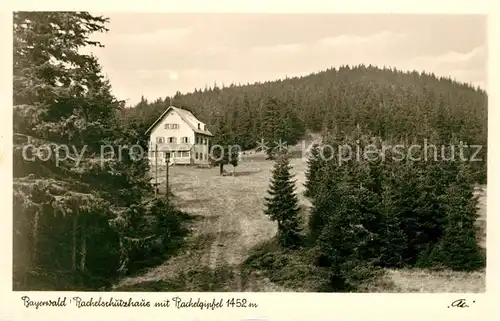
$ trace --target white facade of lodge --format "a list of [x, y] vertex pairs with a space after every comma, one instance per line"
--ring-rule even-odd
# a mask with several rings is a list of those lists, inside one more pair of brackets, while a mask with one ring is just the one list
[[[146, 132], [150, 136], [149, 141], [149, 155], [150, 163], [154, 164], [156, 161], [160, 164], [164, 164], [168, 159], [170, 163], [175, 164], [209, 165], [209, 148], [213, 135], [206, 128], [206, 124], [200, 121], [190, 112], [186, 110], [171, 106], [150, 126]], [[158, 151], [157, 156], [154, 150]]]

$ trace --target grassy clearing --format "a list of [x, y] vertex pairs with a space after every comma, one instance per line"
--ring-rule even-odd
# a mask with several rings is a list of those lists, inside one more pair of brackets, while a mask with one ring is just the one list
[[433, 271], [421, 269], [403, 269], [397, 270], [387, 269], [383, 277], [365, 285], [360, 292], [378, 292], [407, 293], [411, 292], [416, 293], [443, 293], [458, 292], [477, 293], [484, 292], [486, 288], [485, 271], [466, 272], [446, 271]]
[[[265, 160], [264, 154], [245, 155], [235, 171], [235, 176], [220, 176], [218, 168], [199, 168], [176, 166], [170, 167], [170, 188], [180, 209], [195, 217], [190, 226], [191, 233], [184, 246], [174, 257], [140, 274], [123, 279], [113, 289], [119, 291], [226, 291], [305, 292], [322, 291], [326, 289], [327, 270], [315, 267], [313, 249], [303, 249], [293, 252], [280, 250], [273, 241], [277, 226], [263, 213], [266, 194], [273, 163]], [[368, 292], [480, 292], [485, 290], [485, 271], [466, 273], [446, 271], [412, 270], [385, 270], [384, 276], [366, 284], [362, 290]], [[305, 159], [293, 158], [290, 163], [294, 168], [298, 196], [303, 215], [306, 221], [311, 203], [303, 196], [305, 177]], [[481, 244], [485, 244], [486, 210], [485, 206], [486, 192], [481, 192], [480, 207], [481, 219], [477, 221], [481, 229]], [[161, 170], [158, 174], [160, 182], [165, 183], [165, 172]], [[226, 166], [229, 171], [233, 170], [232, 166]]]

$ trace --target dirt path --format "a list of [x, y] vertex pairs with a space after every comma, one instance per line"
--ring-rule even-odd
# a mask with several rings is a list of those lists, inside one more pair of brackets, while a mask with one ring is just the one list
[[[171, 188], [180, 209], [197, 217], [191, 227], [192, 231], [187, 244], [178, 255], [140, 275], [128, 277], [122, 280], [115, 286], [115, 290], [141, 288], [146, 284], [162, 282], [166, 284], [180, 283], [184, 291], [209, 290], [216, 291], [277, 291], [277, 287], [264, 280], [259, 280], [251, 284], [242, 285], [240, 265], [247, 257], [251, 248], [260, 243], [273, 237], [276, 232], [276, 227], [263, 212], [264, 208], [264, 197], [266, 193], [273, 162], [258, 159], [242, 161], [236, 169], [236, 176], [219, 176], [217, 168], [203, 169], [188, 167], [171, 167]], [[304, 160], [293, 158], [292, 163], [295, 167], [299, 196], [303, 190], [304, 174]], [[308, 206], [307, 201], [302, 199], [302, 204]], [[158, 173], [161, 178], [165, 173]]]

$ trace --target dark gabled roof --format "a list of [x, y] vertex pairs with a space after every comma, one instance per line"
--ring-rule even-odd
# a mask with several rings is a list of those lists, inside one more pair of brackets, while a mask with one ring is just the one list
[[149, 132], [161, 121], [168, 112], [172, 110], [176, 112], [181, 118], [184, 122], [188, 124], [193, 131], [197, 133], [202, 134], [209, 136], [214, 136], [209, 130], [198, 129], [197, 124], [200, 124], [202, 128], [205, 128], [205, 123], [200, 121], [190, 112], [186, 110], [173, 106], [169, 106], [151, 126], [146, 130], [145, 135]]

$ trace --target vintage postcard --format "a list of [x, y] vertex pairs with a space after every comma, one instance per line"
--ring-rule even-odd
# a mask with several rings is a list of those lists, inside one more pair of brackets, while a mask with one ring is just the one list
[[233, 4], [215, 2], [211, 5], [132, 7], [125, 11], [99, 3], [82, 11], [54, 8], [16, 8], [6, 14], [7, 43], [12, 43], [12, 75], [9, 79], [2, 137], [2, 162], [5, 245], [0, 320], [53, 319], [262, 320], [399, 319], [424, 318], [449, 319], [494, 318], [496, 253], [494, 241], [495, 173], [494, 116], [494, 20], [487, 2], [422, 3], [423, 8], [360, 2], [360, 8], [319, 3], [301, 7], [288, 3]]

